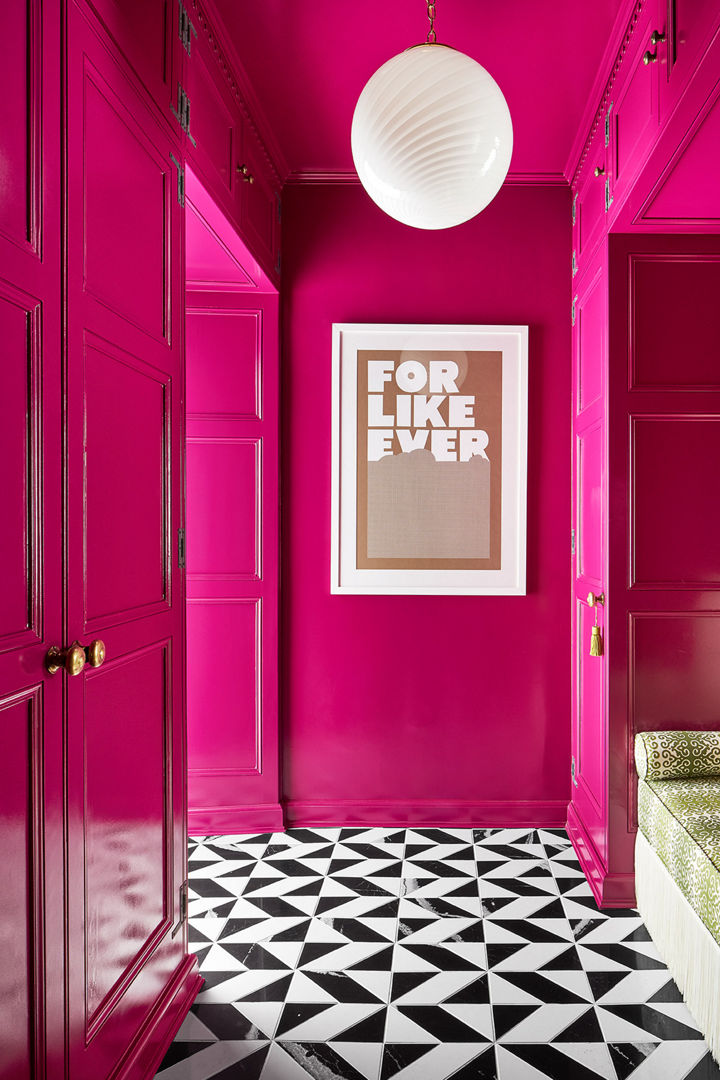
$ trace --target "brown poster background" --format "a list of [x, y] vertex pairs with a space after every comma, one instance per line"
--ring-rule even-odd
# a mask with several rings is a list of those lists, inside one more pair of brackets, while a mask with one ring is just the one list
[[[501, 569], [502, 419], [502, 353], [498, 351], [455, 352], [431, 350], [398, 351], [358, 350], [357, 419], [357, 563], [358, 569]], [[383, 414], [394, 417], [391, 454], [380, 460], [368, 462], [368, 361], [393, 361], [396, 368], [410, 358], [428, 367], [430, 360], [453, 360], [460, 369], [455, 381], [459, 394], [475, 396], [472, 427], [488, 432], [487, 463], [477, 456], [459, 467], [459, 462], [435, 461], [429, 452], [432, 429], [429, 425], [427, 449], [403, 455], [397, 435], [396, 397], [413, 396], [400, 389], [394, 379], [383, 385]], [[403, 553], [403, 530], [406, 524], [409, 548], [423, 547], [423, 557]], [[448, 427], [450, 395], [446, 394], [438, 410]], [[379, 557], [368, 550], [369, 527], [372, 547], [392, 552], [394, 557]], [[424, 500], [423, 491], [437, 492], [438, 500]], [[433, 544], [442, 552], [441, 557], [432, 557]], [[419, 392], [431, 396], [427, 384]], [[413, 508], [413, 492], [420, 494]], [[486, 557], [471, 557], [482, 550]], [[422, 430], [411, 426], [410, 433]]]

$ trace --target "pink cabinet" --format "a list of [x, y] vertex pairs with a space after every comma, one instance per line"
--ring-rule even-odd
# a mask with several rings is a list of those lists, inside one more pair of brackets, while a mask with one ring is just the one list
[[122, 1055], [141, 1076], [175, 1025], [180, 1001], [187, 1003], [199, 980], [187, 950], [182, 893], [186, 876], [183, 729], [183, 583], [178, 561], [178, 535], [182, 513], [183, 221], [173, 143], [149, 100], [130, 77], [124, 60], [83, 4], [68, 5], [67, 108], [67, 205], [66, 436], [64, 445], [67, 639], [85, 645], [104, 643], [105, 662], [66, 679], [67, 889], [66, 899], [69, 1060], [73, 1080], [110, 1075]]
[[3, 526], [0, 530], [1, 589], [0, 596], [0, 847], [5, 867], [0, 935], [5, 967], [0, 993], [0, 1075], [19, 1080], [64, 1074], [62, 735], [63, 679], [54, 679], [45, 671], [44, 658], [49, 647], [62, 642], [61, 492], [60, 488], [61, 406], [61, 301], [60, 108], [60, 4], [54, 0], [18, 2], [5, 6], [0, 54], [0, 91], [4, 103], [0, 129], [0, 338], [2, 342], [2, 389], [0, 393], [0, 447], [3, 463]]
[[186, 61], [184, 79], [189, 105], [189, 134], [186, 146], [187, 157], [204, 186], [223, 212], [235, 225], [242, 239], [272, 281], [276, 281], [279, 273], [279, 179], [262, 144], [225, 57], [220, 40], [203, 15], [198, 17], [198, 36]]
[[189, 103], [189, 143], [187, 151], [195, 169], [216, 198], [229, 200], [235, 188], [234, 162], [238, 154], [238, 142], [242, 140], [242, 122], [232, 95], [205, 33], [201, 28], [198, 39], [194, 44], [186, 65], [185, 86]]
[[191, 829], [197, 833], [279, 831], [283, 826], [279, 787], [278, 661], [278, 294], [251, 290], [189, 292], [186, 317], [187, 357], [187, 560], [188, 798]]
[[604, 234], [606, 226], [606, 199], [609, 188], [608, 181], [606, 146], [604, 128], [599, 125], [592, 140], [576, 185], [573, 198], [573, 237], [574, 269], [584, 267], [593, 251]]
[[[576, 286], [574, 341], [574, 520], [575, 538], [573, 606], [573, 788], [567, 826], [599, 903], [624, 907], [632, 903], [636, 780], [632, 758], [634, 733], [654, 728], [711, 727], [717, 724], [717, 653], [720, 642], [717, 501], [712, 498], [715, 464], [720, 454], [720, 391], [715, 344], [720, 334], [720, 317], [714, 298], [720, 289], [720, 237], [612, 235]], [[597, 618], [604, 637], [604, 655], [591, 657], [589, 647], [595, 611], [586, 604], [588, 591], [605, 593]], [[691, 308], [700, 314], [688, 320]]]
[[277, 184], [268, 166], [264, 151], [253, 129], [248, 124], [245, 129], [241, 154], [236, 170], [237, 176], [236, 199], [239, 210], [242, 233], [263, 263], [279, 274], [280, 270], [279, 257], [280, 201]]
[[586, 853], [585, 866], [597, 881], [607, 856], [606, 692], [606, 657], [590, 655], [591, 630], [596, 620], [604, 630], [604, 606], [589, 607], [588, 593], [605, 594], [607, 575], [607, 459], [606, 455], [607, 289], [607, 245], [604, 241], [579, 276], [573, 306], [573, 528], [572, 559], [573, 574], [572, 613], [572, 802], [569, 814], [571, 826], [578, 817], [583, 823], [582, 842]]

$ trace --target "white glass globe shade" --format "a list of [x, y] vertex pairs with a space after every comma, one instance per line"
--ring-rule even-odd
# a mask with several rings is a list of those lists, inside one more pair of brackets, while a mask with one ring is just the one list
[[413, 47], [391, 58], [371, 77], [359, 97], [354, 113], [351, 135], [352, 154], [361, 183], [374, 202], [391, 217], [416, 228], [444, 229], [467, 221], [487, 206], [500, 189], [509, 167], [513, 145], [512, 123], [506, 101], [496, 82], [483, 67], [467, 55], [446, 46], [429, 44]]

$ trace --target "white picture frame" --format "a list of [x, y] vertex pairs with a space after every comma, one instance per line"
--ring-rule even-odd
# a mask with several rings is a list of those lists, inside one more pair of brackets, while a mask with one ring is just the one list
[[[332, 326], [332, 407], [331, 592], [335, 594], [418, 595], [525, 595], [526, 587], [528, 327], [520, 325], [424, 325], [339, 323]], [[406, 541], [379, 507], [390, 507], [390, 518], [403, 512], [391, 493], [406, 490], [396, 485], [384, 503], [376, 500], [378, 447], [384, 447], [385, 469], [396, 469], [410, 458], [400, 447], [419, 449], [424, 438], [427, 446], [414, 456], [413, 469], [421, 460], [449, 488], [443, 478], [461, 475], [458, 469], [439, 471], [434, 462], [472, 459], [473, 478], [486, 469], [483, 487], [464, 488], [451, 496], [454, 516], [429, 514], [420, 494], [405, 517], [414, 519]], [[492, 386], [487, 395], [466, 395], [451, 404], [451, 396], [463, 387], [451, 377], [461, 366], [468, 387]], [[419, 397], [409, 390], [411, 376], [423, 381], [422, 367], [427, 372], [425, 390], [446, 390], [447, 405], [431, 392]], [[423, 520], [443, 522], [443, 537], [426, 540], [416, 514]], [[501, 432], [493, 446], [481, 425], [492, 401], [494, 433]], [[450, 428], [453, 414], [460, 425], [475, 424], [467, 435], [459, 427], [436, 434], [432, 427]], [[485, 499], [487, 504], [483, 527], [478, 526], [478, 505]], [[395, 400], [398, 414], [386, 416], [383, 402]], [[376, 432], [379, 409], [381, 422], [392, 418], [394, 424]], [[381, 402], [370, 402], [370, 390], [382, 389]], [[406, 559], [403, 544], [422, 546]], [[482, 497], [465, 499], [463, 490], [482, 491]], [[422, 545], [439, 544], [429, 555]], [[402, 418], [400, 397], [413, 396], [413, 402], [402, 403]], [[455, 558], [454, 537], [463, 554]], [[405, 419], [412, 407], [413, 425]], [[448, 421], [439, 415], [444, 407]], [[405, 362], [400, 354], [415, 358]], [[442, 548], [442, 558], [433, 557]], [[438, 505], [445, 506], [442, 493]]]

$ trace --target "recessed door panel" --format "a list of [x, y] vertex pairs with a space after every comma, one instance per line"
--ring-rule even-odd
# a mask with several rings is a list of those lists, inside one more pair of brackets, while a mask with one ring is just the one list
[[235, 311], [205, 310], [189, 310], [186, 319], [186, 379], [188, 402], [192, 402], [191, 414], [193, 418], [210, 417], [241, 419], [261, 419], [262, 369], [262, 312], [249, 310]]
[[718, 729], [720, 690], [720, 612], [646, 613], [632, 617], [632, 665], [633, 709], [637, 730], [680, 729], [687, 727], [690, 719], [693, 728]]
[[135, 358], [118, 351], [103, 350], [88, 341], [85, 359], [85, 490], [86, 622], [104, 617], [127, 618], [168, 599], [167, 569], [168, 553], [167, 498], [169, 379]]
[[37, 366], [39, 362], [39, 305], [6, 286], [0, 286], [0, 340], [2, 344], [2, 390], [0, 394], [0, 459], [3, 463], [2, 501], [6, 527], [0, 529], [0, 561], [3, 583], [0, 593], [0, 651], [22, 642], [33, 629], [32, 637], [38, 638], [42, 596], [39, 579], [38, 524], [41, 511], [39, 449]]
[[173, 194], [170, 172], [171, 161], [160, 158], [153, 144], [93, 68], [87, 65], [84, 79], [84, 185], [85, 289], [119, 315], [157, 339], [168, 337], [167, 313], [169, 273], [168, 203]]
[[605, 307], [603, 287], [605, 275], [598, 275], [578, 305], [578, 333], [577, 410], [580, 412], [596, 402], [600, 398], [603, 389], [605, 321]]
[[165, 834], [170, 825], [165, 756], [168, 736], [167, 647], [159, 646], [119, 659], [85, 676], [84, 751], [86, 773], [84, 827], [86, 871], [86, 943], [87, 1019], [88, 1033], [99, 1019], [98, 1011], [112, 989], [118, 985], [167, 918], [167, 871]]
[[659, 585], [679, 589], [720, 586], [720, 504], [709, 486], [715, 465], [720, 459], [720, 417], [686, 416], [634, 418], [632, 426], [632, 474], [631, 503], [633, 514], [632, 547], [633, 584], [638, 585]]
[[37, 1053], [40, 1034], [35, 1026], [39, 1017], [34, 996], [38, 974], [42, 969], [40, 956], [36, 955], [34, 941], [37, 930], [35, 910], [36, 900], [32, 877], [38, 872], [35, 865], [40, 856], [38, 837], [34, 835], [34, 816], [28, 813], [28, 806], [37, 805], [42, 796], [41, 773], [41, 692], [38, 687], [0, 700], [0, 729], [2, 733], [2, 762], [0, 769], [2, 796], [0, 803], [0, 855], [6, 871], [3, 886], [3, 916], [0, 920], [0, 948], [5, 968], [0, 986], [0, 1011], [3, 1032], [0, 1041], [0, 1076], [13, 1080], [33, 1080], [38, 1074], [32, 1062], [39, 1064]]
[[[188, 713], [194, 718], [188, 732], [188, 755], [193, 773], [209, 770], [225, 773], [256, 773], [260, 771], [261, 721], [260, 666], [261, 601], [249, 600], [220, 601], [194, 600], [188, 603], [188, 640], [193, 643], [188, 655]], [[209, 671], [213, 672], [212, 679], [206, 678]]]
[[604, 464], [604, 434], [602, 424], [599, 422], [577, 437], [578, 455], [578, 475], [581, 497], [578, 502], [579, 526], [579, 574], [595, 583], [599, 583], [603, 576], [603, 539], [601, 527], [602, 513], [602, 480]]
[[248, 438], [189, 438], [187, 446], [187, 472], [188, 500], [193, 508], [193, 514], [188, 516], [188, 572], [196, 576], [251, 579], [260, 577], [261, 527], [261, 440]]
[[663, 389], [692, 390], [720, 388], [720, 367], [717, 344], [720, 339], [720, 259], [697, 257], [693, 259], [659, 253], [655, 256], [649, 255], [630, 256], [630, 293], [632, 334], [630, 364], [631, 385], [634, 390]]
[[34, 243], [37, 223], [35, 194], [38, 190], [38, 160], [40, 105], [38, 86], [40, 4], [36, 0], [16, 1], [3, 7], [3, 62], [0, 66], [0, 99], [3, 109], [0, 127], [0, 232], [18, 244]]

